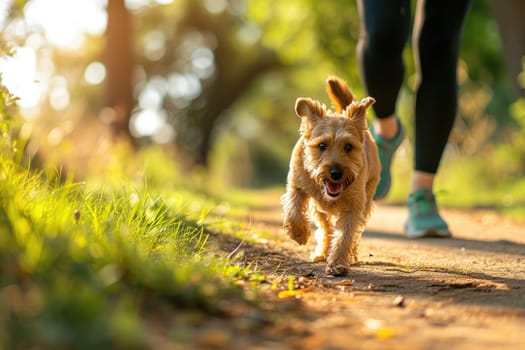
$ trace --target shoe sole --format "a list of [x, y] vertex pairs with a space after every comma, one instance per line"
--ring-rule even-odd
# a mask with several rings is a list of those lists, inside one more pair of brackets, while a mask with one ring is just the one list
[[451, 238], [452, 236], [451, 232], [447, 229], [437, 229], [433, 228], [422, 230], [412, 230], [405, 226], [405, 235], [409, 238]]

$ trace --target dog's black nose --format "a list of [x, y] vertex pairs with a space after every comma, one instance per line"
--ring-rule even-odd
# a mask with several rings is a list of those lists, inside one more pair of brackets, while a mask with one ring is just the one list
[[339, 180], [342, 178], [343, 172], [340, 168], [339, 166], [334, 166], [334, 167], [330, 169], [329, 174], [331, 179], [335, 181]]

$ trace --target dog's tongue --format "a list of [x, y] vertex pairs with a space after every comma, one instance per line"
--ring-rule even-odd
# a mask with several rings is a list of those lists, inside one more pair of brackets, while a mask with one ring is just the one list
[[329, 195], [336, 196], [340, 193], [342, 188], [342, 184], [338, 183], [333, 183], [329, 181], [325, 181], [327, 182], [325, 183], [327, 191]]

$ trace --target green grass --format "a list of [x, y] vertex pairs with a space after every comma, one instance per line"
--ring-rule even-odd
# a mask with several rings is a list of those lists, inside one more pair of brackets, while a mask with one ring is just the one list
[[148, 318], [144, 313], [144, 298], [151, 304], [166, 303], [171, 306], [198, 309], [211, 313], [223, 299], [243, 298], [242, 291], [234, 282], [244, 272], [222, 256], [216, 256], [208, 253], [206, 244], [208, 236], [201, 222], [207, 213], [215, 210], [213, 201], [186, 191], [166, 190], [163, 197], [153, 193], [162, 191], [142, 185], [143, 189], [135, 189], [127, 182], [119, 188], [112, 184], [103, 187], [71, 182], [61, 183], [21, 167], [4, 153], [0, 158], [0, 299], [0, 348], [24, 349], [36, 346], [40, 348], [143, 348], [148, 342]]

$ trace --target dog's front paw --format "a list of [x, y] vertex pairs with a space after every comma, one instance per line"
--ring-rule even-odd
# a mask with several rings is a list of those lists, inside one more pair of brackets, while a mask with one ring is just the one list
[[344, 276], [348, 273], [349, 269], [350, 268], [346, 265], [338, 264], [329, 264], [326, 268], [325, 272], [328, 276], [329, 275], [337, 277]]
[[293, 230], [295, 231], [287, 231], [287, 233], [289, 236], [291, 238], [301, 245], [305, 245], [307, 242], [308, 238], [308, 234], [303, 231], [299, 231]]
[[305, 225], [293, 225], [285, 222], [284, 229], [287, 235], [301, 245], [302, 245], [306, 244], [310, 235], [310, 229]]
[[326, 261], [327, 258], [326, 254], [315, 254], [315, 253], [310, 256], [312, 262], [322, 262]]

